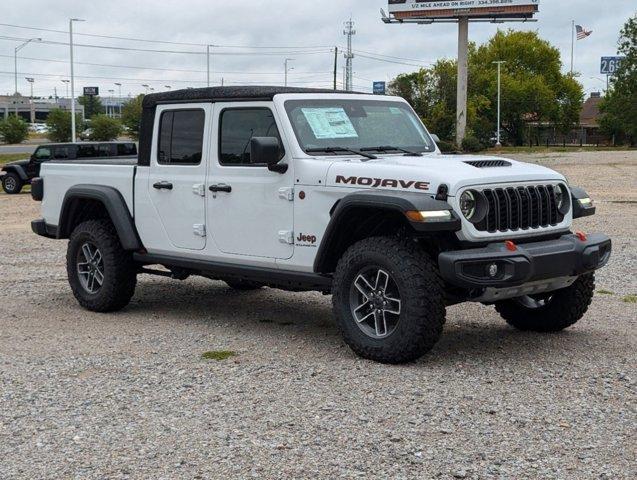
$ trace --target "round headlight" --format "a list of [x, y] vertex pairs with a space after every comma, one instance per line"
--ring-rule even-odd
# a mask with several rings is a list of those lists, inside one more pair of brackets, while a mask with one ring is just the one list
[[557, 208], [560, 213], [565, 214], [567, 213], [570, 207], [570, 198], [567, 189], [564, 184], [559, 184], [555, 190], [555, 199]]
[[467, 190], [460, 197], [459, 201], [459, 205], [461, 212], [467, 220], [471, 220], [474, 216], [476, 212], [477, 203], [476, 196], [473, 191]]

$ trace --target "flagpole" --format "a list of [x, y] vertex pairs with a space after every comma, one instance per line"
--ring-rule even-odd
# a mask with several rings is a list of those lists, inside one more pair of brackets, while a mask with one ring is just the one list
[[573, 75], [574, 67], [574, 54], [575, 34], [575, 24], [574, 20], [572, 20], [571, 51], [571, 58], [570, 71], [571, 75]]

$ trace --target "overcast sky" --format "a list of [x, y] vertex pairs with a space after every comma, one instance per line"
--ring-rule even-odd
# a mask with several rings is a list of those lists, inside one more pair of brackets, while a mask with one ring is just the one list
[[[354, 60], [354, 85], [357, 90], [369, 91], [373, 80], [389, 80], [400, 73], [413, 71], [442, 57], [456, 57], [457, 27], [451, 24], [425, 26], [409, 25], [384, 25], [380, 19], [380, 8], [387, 8], [386, 2], [375, 0], [253, 0], [248, 2], [211, 0], [114, 0], [89, 2], [78, 0], [2, 0], [0, 23], [28, 27], [67, 31], [69, 17], [83, 18], [86, 22], [75, 24], [75, 32], [196, 44], [214, 44], [212, 83], [241, 84], [282, 84], [284, 80], [284, 58], [291, 58], [290, 85], [330, 87], [332, 80], [333, 46], [344, 47], [343, 23], [351, 16], [356, 25], [354, 48], [359, 54]], [[206, 85], [206, 60], [203, 46], [152, 43], [75, 35], [75, 43], [116, 47], [120, 50], [77, 46], [75, 52], [77, 88], [98, 85], [102, 96], [108, 96], [111, 88], [117, 96], [116, 82], [122, 83], [122, 96], [144, 93], [146, 83], [156, 91]], [[628, 18], [637, 12], [635, 0], [541, 0], [537, 23], [475, 24], [470, 25], [470, 41], [483, 43], [500, 28], [534, 30], [561, 50], [565, 70], [570, 62], [571, 19], [594, 32], [591, 36], [577, 43], [575, 65], [587, 93], [605, 88], [605, 79], [599, 72], [600, 56], [615, 54], [619, 30]], [[31, 43], [18, 52], [18, 90], [28, 95], [29, 91], [25, 76], [35, 77], [34, 94], [44, 96], [67, 94], [62, 79], [69, 78], [69, 46]], [[25, 38], [40, 37], [45, 41], [68, 42], [68, 34], [0, 25], [0, 93], [13, 93], [14, 49]], [[122, 48], [171, 51], [176, 53], [130, 51]], [[344, 60], [340, 55], [338, 80], [340, 85]], [[398, 63], [379, 61], [368, 56], [378, 57]]]

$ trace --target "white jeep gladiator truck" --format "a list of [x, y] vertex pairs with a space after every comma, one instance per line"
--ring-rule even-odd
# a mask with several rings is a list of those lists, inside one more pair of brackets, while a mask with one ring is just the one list
[[492, 304], [508, 323], [521, 330], [559, 331], [577, 322], [587, 310], [594, 293], [594, 271], [608, 263], [612, 245], [607, 235], [572, 233], [572, 220], [596, 212], [586, 192], [570, 185], [562, 175], [542, 166], [483, 156], [442, 155], [410, 105], [401, 98], [305, 89], [266, 87], [220, 87], [149, 94], [144, 100], [138, 159], [47, 162], [31, 185], [33, 198], [42, 202], [42, 219], [32, 221], [33, 232], [49, 238], [68, 239], [67, 264], [69, 284], [80, 305], [92, 311], [107, 312], [124, 308], [133, 296], [138, 274], [166, 275], [181, 280], [193, 274], [224, 281], [232, 288], [248, 290], [267, 286], [296, 291], [317, 291], [332, 295], [334, 316], [347, 344], [360, 356], [389, 364], [412, 361], [431, 349], [442, 334], [446, 306], [466, 301]]

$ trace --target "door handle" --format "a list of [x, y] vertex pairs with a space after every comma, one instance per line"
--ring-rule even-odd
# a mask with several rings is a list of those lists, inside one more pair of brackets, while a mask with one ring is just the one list
[[169, 182], [165, 181], [160, 181], [162, 182], [158, 182], [153, 185], [153, 188], [160, 190], [164, 189], [165, 190], [172, 190], [173, 188], [173, 184]]
[[232, 187], [228, 185], [224, 184], [219, 184], [215, 185], [211, 185], [208, 189], [212, 192], [224, 192], [229, 193], [232, 191]]

